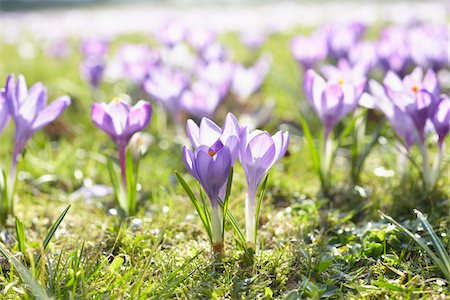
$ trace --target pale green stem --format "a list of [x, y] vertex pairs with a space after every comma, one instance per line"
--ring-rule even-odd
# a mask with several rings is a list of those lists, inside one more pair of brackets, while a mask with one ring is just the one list
[[255, 193], [251, 191], [249, 191], [245, 201], [245, 216], [246, 234], [246, 238], [248, 244], [249, 242], [249, 245], [256, 245], [256, 221], [255, 200]]
[[222, 225], [221, 214], [220, 214], [218, 205], [214, 207], [212, 207], [212, 214], [211, 218], [212, 226], [212, 239], [213, 247], [215, 248], [219, 245], [223, 246], [222, 231]]
[[431, 174], [431, 182], [432, 186], [434, 186], [437, 180], [441, 163], [443, 152], [443, 148], [442, 144], [439, 144], [438, 153], [436, 158], [433, 164]]
[[426, 191], [429, 191], [432, 187], [432, 176], [430, 172], [429, 163], [428, 152], [423, 142], [419, 144], [420, 151], [422, 155], [422, 174], [424, 182], [424, 187]]
[[324, 135], [324, 140], [322, 157], [321, 162], [321, 172], [325, 187], [324, 187], [327, 192], [330, 186], [330, 170], [332, 154], [332, 141], [330, 132], [326, 131]]

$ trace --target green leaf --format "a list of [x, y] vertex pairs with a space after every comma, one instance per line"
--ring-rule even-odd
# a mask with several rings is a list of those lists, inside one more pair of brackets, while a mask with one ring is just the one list
[[414, 212], [421, 223], [425, 230], [430, 236], [434, 247], [437, 251], [439, 256], [443, 263], [445, 267], [445, 270], [440, 269], [445, 275], [446, 273], [446, 278], [450, 280], [450, 259], [448, 253], [445, 248], [441, 241], [438, 237], [425, 217], [419, 210], [415, 209]]
[[208, 234], [211, 244], [212, 242], [212, 229], [210, 223], [208, 219], [209, 214], [207, 210], [205, 211], [183, 178], [176, 170], [175, 174], [178, 180], [188, 195], [202, 222]]
[[2, 255], [6, 257], [6, 258], [14, 267], [17, 271], [23, 282], [28, 285], [32, 292], [35, 298], [41, 300], [47, 299], [51, 299], [47, 294], [44, 289], [39, 283], [38, 281], [34, 279], [31, 273], [24, 264], [23, 264], [10, 253], [0, 244], [0, 251]]
[[25, 255], [26, 248], [25, 245], [25, 230], [24, 225], [16, 216], [15, 220], [16, 230], [16, 235], [20, 252]]
[[111, 182], [114, 189], [115, 195], [115, 201], [117, 206], [120, 207], [121, 207], [121, 203], [119, 198], [121, 193], [121, 186], [118, 179], [117, 174], [115, 170], [113, 162], [111, 158], [109, 157], [107, 157], [107, 169], [108, 169]]
[[[47, 247], [55, 233], [57, 229], [63, 220], [69, 209], [70, 209], [71, 205], [69, 205], [61, 214], [55, 222], [51, 227], [46, 237], [43, 242], [42, 247], [42, 252], [46, 250]], [[35, 264], [37, 265], [41, 257], [41, 251], [38, 251], [35, 258]]]
[[[258, 231], [259, 223], [260, 212], [262, 201], [264, 197], [265, 192], [269, 174], [268, 173], [265, 177], [265, 178], [261, 187], [259, 196], [257, 200], [256, 206], [255, 225], [255, 239], [256, 239]], [[256, 244], [256, 240], [252, 242], [254, 242], [255, 246]]]
[[128, 205], [127, 212], [128, 210], [128, 215], [132, 216], [135, 215], [136, 211], [136, 202], [137, 194], [136, 185], [135, 174], [133, 166], [133, 159], [130, 151], [127, 151], [126, 158], [126, 175], [128, 194]]
[[[233, 166], [232, 168], [231, 166], [229, 175], [228, 177], [226, 190], [225, 197], [223, 201], [223, 215], [226, 216], [228, 209], [229, 198], [231, 191], [232, 182], [233, 178]], [[224, 218], [222, 226], [222, 240], [224, 240], [225, 224], [225, 218]]]
[[112, 262], [111, 263], [109, 267], [109, 269], [111, 273], [115, 273], [118, 272], [119, 268], [123, 265], [125, 259], [120, 256], [116, 256]]
[[450, 280], [450, 272], [446, 265], [426, 244], [420, 237], [418, 237], [406, 228], [391, 217], [379, 211], [380, 215], [396, 226], [402, 231], [405, 233], [411, 238], [424, 250], [425, 250], [432, 260], [441, 271], [445, 277], [449, 280]]
[[314, 167], [319, 174], [320, 172], [320, 155], [316, 148], [310, 129], [308, 125], [301, 112], [300, 110], [300, 122], [303, 129], [304, 133], [308, 146], [313, 162]]

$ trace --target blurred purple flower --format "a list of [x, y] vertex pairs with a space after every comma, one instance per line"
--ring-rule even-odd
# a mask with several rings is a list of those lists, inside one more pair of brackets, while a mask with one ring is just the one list
[[430, 68], [437, 70], [449, 66], [450, 61], [449, 60], [448, 46], [450, 42], [449, 37], [449, 32], [447, 26], [443, 25], [420, 24], [412, 28], [408, 32], [408, 40], [409, 48], [411, 52], [411, 56], [415, 63], [424, 68]]
[[102, 80], [105, 68], [105, 65], [103, 61], [98, 61], [94, 59], [86, 59], [81, 63], [80, 70], [82, 75], [90, 84], [93, 88], [98, 88]]
[[28, 90], [25, 79], [23, 75], [19, 75], [16, 84], [14, 75], [9, 75], [6, 84], [6, 90], [4, 94], [10, 115], [13, 119], [16, 127], [15, 131], [12, 170], [14, 170], [10, 173], [15, 173], [18, 157], [23, 150], [27, 142], [35, 132], [52, 122], [69, 106], [71, 102], [69, 96], [63, 96], [53, 101], [51, 104], [47, 105], [47, 89], [40, 83], [36, 83]]
[[350, 49], [354, 47], [361, 39], [367, 27], [363, 23], [354, 22], [355, 23], [343, 24], [330, 24], [324, 28], [325, 30], [327, 38], [327, 43], [330, 56], [335, 59], [346, 58]]
[[216, 33], [212, 30], [206, 27], [192, 27], [187, 30], [186, 39], [190, 45], [196, 49], [196, 50], [201, 52], [202, 51], [212, 44], [216, 39]]
[[244, 45], [250, 49], [256, 50], [256, 49], [260, 48], [265, 41], [267, 37], [267, 33], [264, 32], [260, 30], [245, 30], [247, 31], [242, 31], [240, 35], [240, 40]]
[[400, 75], [404, 75], [412, 61], [411, 56], [411, 51], [407, 39], [407, 35], [405, 29], [397, 27], [392, 27], [386, 29], [382, 31], [381, 36], [377, 44], [377, 52], [381, 66], [383, 67], [386, 72], [390, 70]]
[[235, 66], [233, 74], [232, 89], [231, 87], [233, 93], [236, 94], [241, 101], [245, 101], [254, 93], [260, 88], [269, 70], [271, 62], [269, 58], [263, 57], [257, 62], [254, 66], [247, 68], [239, 64]]
[[327, 81], [326, 81], [314, 71], [310, 69], [305, 73], [304, 90], [306, 95], [311, 105], [324, 126], [325, 138], [339, 121], [349, 113], [355, 110], [358, 104], [366, 85], [366, 81], [364, 77], [359, 77], [358, 80], [350, 80], [346, 78], [332, 77]]
[[102, 61], [104, 61], [106, 57], [108, 50], [109, 44], [107, 41], [100, 39], [86, 39], [81, 42], [81, 53], [84, 59], [92, 59]]
[[412, 118], [421, 142], [423, 143], [425, 139], [425, 126], [427, 121], [431, 116], [435, 108], [440, 92], [439, 82], [435, 73], [430, 68], [423, 77], [423, 72], [420, 68], [416, 68], [412, 73], [408, 75], [402, 80], [393, 72], [388, 72], [383, 82], [388, 96], [395, 106], [408, 114]]
[[233, 77], [233, 64], [228, 61], [213, 61], [206, 64], [200, 64], [197, 69], [196, 73], [199, 79], [207, 82], [218, 89], [220, 93], [220, 97], [224, 97], [228, 92], [231, 86], [232, 81]]
[[298, 36], [293, 39], [291, 45], [291, 51], [295, 59], [303, 68], [305, 70], [312, 68], [319, 62], [321, 62], [327, 55], [327, 47], [325, 38], [321, 32], [317, 32], [310, 36]]
[[1, 88], [0, 91], [0, 135], [6, 126], [8, 122], [9, 118], [9, 111], [6, 102], [6, 94], [5, 89]]
[[209, 147], [201, 144], [193, 153], [187, 146], [183, 146], [183, 157], [186, 167], [193, 177], [196, 178], [204, 189], [210, 199], [212, 207], [216, 210], [218, 209], [219, 193], [222, 187], [227, 180], [230, 172], [232, 160], [231, 159], [231, 155], [228, 147], [223, 145], [219, 139], [214, 144]]
[[200, 118], [203, 117], [209, 117], [209, 118], [213, 116], [218, 106], [223, 99], [219, 88], [205, 81], [199, 80], [193, 83], [190, 88], [184, 91], [181, 97], [181, 107], [187, 112], [192, 115]]
[[375, 44], [372, 42], [365, 41], [361, 41], [349, 50], [348, 57], [349, 62], [354, 66], [361, 68], [366, 75], [375, 68], [378, 63], [378, 57]]
[[126, 187], [126, 148], [133, 135], [147, 127], [150, 121], [152, 113], [152, 108], [150, 103], [140, 100], [133, 106], [118, 98], [114, 98], [109, 104], [103, 103], [94, 103], [92, 106], [91, 118], [94, 124], [100, 129], [107, 133], [116, 144], [119, 152], [119, 158], [122, 176], [122, 184]]
[[399, 137], [404, 141], [406, 149], [409, 151], [412, 145], [419, 141], [418, 136], [419, 136], [413, 120], [411, 116], [394, 104], [388, 96], [385, 89], [382, 85], [372, 79], [369, 83], [369, 88], [370, 94], [365, 94], [366, 97], [372, 98], [371, 103], [373, 103], [373, 106], [383, 112], [386, 117], [394, 130]]
[[227, 48], [226, 50], [220, 43], [216, 42], [203, 49], [201, 53], [201, 57], [200, 57], [203, 61], [207, 63], [213, 61], [224, 61], [228, 56]]
[[181, 23], [176, 21], [172, 21], [167, 23], [161, 28], [157, 31], [157, 39], [164, 45], [170, 47], [172, 47], [180, 43], [185, 39], [186, 33], [186, 27]]
[[442, 148], [445, 137], [448, 135], [450, 128], [450, 97], [447, 95], [442, 95], [438, 101], [432, 116], [432, 122], [439, 139], [438, 143], [440, 148]]
[[71, 55], [72, 51], [71, 47], [68, 41], [64, 39], [60, 39], [52, 42], [48, 46], [46, 50], [47, 55], [51, 57], [59, 59], [68, 57]]
[[155, 68], [150, 71], [147, 78], [143, 81], [143, 87], [144, 91], [162, 105], [163, 105], [166, 110], [171, 113], [175, 122], [179, 123], [180, 99], [183, 92], [189, 85], [189, 79], [186, 74], [162, 67]]
[[245, 204], [246, 210], [246, 235], [247, 241], [254, 244], [256, 241], [256, 223], [255, 199], [257, 189], [262, 180], [272, 166], [282, 158], [287, 150], [289, 139], [289, 132], [278, 131], [275, 135], [271, 136], [268, 132], [257, 130], [250, 132], [246, 127], [241, 135], [239, 159], [246, 175], [248, 191]]
[[147, 45], [141, 44], [126, 44], [120, 48], [118, 55], [124, 77], [136, 83], [141, 83], [142, 81], [150, 71], [150, 70], [156, 66], [160, 59], [159, 53], [150, 49]]

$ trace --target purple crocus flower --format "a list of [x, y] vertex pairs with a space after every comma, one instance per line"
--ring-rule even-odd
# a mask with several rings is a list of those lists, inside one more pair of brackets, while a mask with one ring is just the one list
[[325, 38], [321, 32], [317, 32], [310, 36], [298, 36], [293, 39], [291, 45], [291, 50], [292, 54], [295, 59], [303, 68], [305, 70], [312, 68], [319, 62], [323, 60], [327, 55], [328, 48], [327, 47]]
[[305, 77], [304, 89], [307, 97], [311, 105], [321, 121], [324, 127], [326, 137], [339, 121], [349, 113], [355, 110], [358, 105], [359, 100], [365, 88], [366, 82], [365, 77], [359, 77], [358, 80], [348, 80], [345, 78], [333, 77], [326, 81], [314, 71], [310, 69], [306, 72]]
[[212, 117], [223, 98], [222, 97], [219, 88], [205, 81], [195, 81], [190, 88], [184, 91], [181, 97], [181, 106], [183, 110], [194, 116], [199, 117]]
[[254, 93], [260, 88], [269, 70], [270, 66], [270, 60], [267, 58], [261, 58], [255, 65], [251, 67], [247, 68], [239, 64], [235, 67], [233, 74], [232, 88], [231, 89], [238, 97], [241, 101], [245, 101]]
[[7, 79], [5, 95], [6, 101], [10, 115], [13, 119], [16, 127], [14, 141], [14, 148], [12, 166], [12, 173], [15, 174], [18, 157], [23, 150], [27, 142], [33, 134], [53, 121], [69, 106], [71, 102], [69, 96], [63, 96], [53, 101], [51, 104], [47, 105], [47, 89], [40, 83], [36, 83], [28, 90], [25, 79], [23, 75], [19, 75], [16, 84], [14, 75], [9, 75]]
[[255, 50], [261, 47], [262, 45], [265, 41], [267, 37], [267, 33], [263, 31], [259, 30], [249, 30], [241, 32], [240, 36], [240, 40], [242, 44], [243, 44], [250, 49]]
[[373, 42], [365, 41], [361, 41], [356, 45], [349, 50], [348, 57], [349, 62], [354, 66], [357, 66], [363, 70], [364, 74], [368, 74], [372, 70], [375, 68], [378, 63], [378, 57], [375, 44]]
[[370, 94], [365, 94], [365, 97], [371, 98], [370, 102], [374, 105], [373, 106], [383, 112], [386, 117], [394, 130], [400, 139], [404, 141], [405, 146], [408, 151], [411, 147], [411, 146], [419, 141], [418, 136], [419, 136], [413, 120], [411, 116], [394, 104], [389, 98], [384, 87], [377, 82], [372, 79], [369, 83], [369, 88]]
[[253, 246], [256, 242], [256, 224], [255, 199], [258, 186], [271, 167], [283, 157], [287, 149], [289, 141], [289, 132], [278, 131], [275, 135], [271, 136], [268, 132], [257, 130], [250, 132], [246, 127], [241, 135], [239, 159], [246, 175], [248, 192], [245, 204], [246, 208], [246, 235], [247, 241]]
[[151, 104], [143, 100], [139, 101], [133, 106], [118, 98], [116, 98], [108, 104], [104, 103], [93, 103], [92, 108], [91, 119], [96, 126], [108, 134], [118, 147], [120, 164], [122, 175], [122, 184], [126, 187], [126, 167], [125, 163], [126, 155], [126, 148], [132, 136], [137, 132], [142, 130], [147, 127], [150, 121], [152, 113], [152, 109]]
[[6, 102], [6, 93], [4, 88], [0, 89], [0, 135], [6, 126], [9, 119], [9, 111]]
[[193, 153], [187, 146], [183, 146], [183, 157], [186, 167], [193, 177], [196, 178], [205, 191], [209, 198], [212, 208], [212, 214], [211, 218], [212, 228], [212, 242], [214, 251], [220, 253], [223, 248], [223, 216], [219, 212], [219, 193], [227, 180], [230, 172], [232, 161], [231, 154], [227, 146], [224, 146], [219, 139], [211, 146], [200, 145]]
[[228, 61], [213, 61], [206, 64], [200, 64], [196, 71], [198, 78], [209, 83], [214, 86], [218, 88], [220, 92], [220, 96], [223, 97], [227, 94], [230, 88], [232, 82], [233, 76], [233, 64]]
[[228, 56], [227, 48], [226, 50], [220, 43], [216, 42], [212, 44], [203, 49], [203, 50], [200, 55], [200, 59], [201, 58], [203, 62], [208, 63], [214, 61], [225, 61]]
[[126, 44], [120, 48], [118, 55], [124, 77], [127, 79], [136, 83], [141, 83], [146, 76], [152, 68], [154, 68], [159, 61], [160, 60], [159, 53], [151, 50], [147, 45], [141, 44]]
[[381, 66], [387, 71], [391, 71], [396, 73], [400, 75], [404, 75], [412, 61], [410, 48], [406, 37], [407, 37], [405, 29], [397, 27], [392, 27], [386, 29], [382, 31], [381, 36], [377, 44], [377, 52]]
[[448, 45], [450, 42], [448, 28], [444, 25], [419, 24], [419, 25], [412, 28], [407, 32], [409, 48], [411, 52], [411, 56], [416, 64], [424, 68], [430, 68], [437, 70], [444, 67], [449, 66], [450, 60], [448, 53]]
[[366, 29], [365, 25], [355, 22], [357, 23], [341, 24], [331, 24], [327, 27], [325, 29], [327, 36], [327, 41], [328, 45], [329, 53], [334, 59], [346, 58], [350, 49], [354, 47], [361, 39]]
[[222, 144], [228, 147], [232, 157], [232, 163], [233, 165], [239, 155], [239, 143], [241, 132], [241, 128], [236, 118], [232, 113], [227, 113], [223, 127], [221, 128], [208, 118], [202, 118], [199, 127], [194, 121], [190, 119], [187, 122], [186, 131], [189, 139], [193, 147], [196, 148], [202, 145], [210, 147], [219, 139], [222, 143]]
[[103, 61], [106, 57], [109, 45], [109, 44], [106, 40], [98, 39], [86, 39], [81, 42], [81, 52], [84, 58], [87, 59], [92, 59], [99, 60]]
[[86, 59], [81, 63], [80, 70], [82, 75], [90, 84], [94, 89], [98, 88], [102, 80], [105, 68], [105, 65], [103, 61], [98, 61], [94, 59]]
[[157, 31], [157, 37], [160, 42], [164, 45], [168, 47], [172, 47], [179, 44], [180, 43], [185, 39], [186, 33], [186, 27], [181, 23], [176, 21], [172, 21], [167, 23], [161, 28]]
[[439, 83], [436, 74], [430, 68], [427, 72], [424, 77], [421, 68], [416, 68], [412, 73], [408, 75], [402, 80], [393, 72], [388, 72], [383, 82], [388, 96], [397, 107], [410, 115], [413, 120], [421, 141], [424, 142], [425, 138], [425, 126], [427, 121], [431, 116], [434, 110], [440, 91]]
[[147, 78], [143, 81], [143, 88], [145, 92], [161, 104], [166, 110], [172, 114], [173, 119], [178, 126], [181, 126], [180, 115], [179, 117], [180, 109], [180, 98], [182, 93], [189, 86], [189, 79], [186, 74], [162, 67], [155, 68], [150, 71]]
[[441, 95], [436, 106], [432, 116], [432, 122], [439, 139], [438, 142], [440, 150], [443, 148], [444, 138], [448, 135], [450, 128], [450, 97], [447, 95]]
[[208, 28], [204, 27], [192, 27], [187, 30], [186, 37], [187, 42], [198, 51], [200, 52], [207, 48], [210, 45], [216, 40], [216, 33], [212, 30]]

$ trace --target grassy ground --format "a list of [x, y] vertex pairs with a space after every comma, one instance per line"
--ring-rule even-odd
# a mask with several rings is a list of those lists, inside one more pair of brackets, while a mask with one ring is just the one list
[[[449, 187], [448, 173], [443, 173], [434, 192], [428, 195], [421, 192], [418, 172], [409, 164], [403, 176], [397, 172], [398, 157], [392, 131], [385, 127], [382, 142], [377, 144], [366, 162], [359, 187], [352, 188], [349, 178], [349, 148], [343, 145], [333, 170], [335, 184], [331, 198], [320, 197], [320, 187], [299, 122], [299, 110], [303, 110], [315, 133], [318, 125], [301, 91], [301, 75], [286, 46], [294, 32], [273, 35], [262, 48], [273, 56], [273, 67], [260, 93], [250, 100], [249, 108], [273, 101], [277, 102], [271, 120], [264, 128], [273, 133], [279, 128], [288, 129], [292, 136], [289, 153], [270, 173], [266, 196], [263, 203], [259, 237], [263, 250], [256, 254], [253, 266], [247, 263], [233, 241], [231, 228], [227, 228], [225, 256], [220, 262], [211, 256], [207, 236], [189, 200], [176, 180], [174, 170], [182, 171], [190, 184], [195, 182], [186, 174], [181, 155], [181, 145], [173, 128], [160, 109], [156, 108], [149, 131], [155, 138], [141, 167], [140, 182], [142, 186], [137, 217], [121, 221], [111, 213], [114, 205], [112, 196], [101, 199], [73, 199], [69, 196], [84, 184], [109, 184], [105, 156], [114, 154], [114, 147], [106, 135], [95, 128], [89, 118], [90, 105], [94, 100], [87, 85], [79, 77], [79, 56], [76, 52], [67, 60], [56, 61], [45, 56], [37, 43], [30, 37], [26, 39], [36, 47], [36, 57], [28, 60], [20, 58], [14, 45], [0, 44], [0, 70], [0, 81], [10, 72], [25, 74], [29, 84], [39, 80], [49, 87], [50, 100], [67, 93], [72, 97], [72, 104], [55, 126], [37, 134], [28, 145], [25, 163], [19, 177], [16, 212], [25, 225], [28, 248], [24, 261], [36, 253], [50, 226], [70, 202], [71, 208], [34, 273], [52, 297], [65, 299], [102, 298], [256, 299], [336, 298], [340, 299], [417, 298], [434, 299], [450, 297], [448, 283], [424, 251], [392, 225], [381, 219], [378, 210], [385, 212], [412, 230], [424, 236], [424, 232], [412, 211], [416, 207], [427, 215], [430, 222], [448, 250], [450, 241], [448, 237]], [[0, 258], [0, 296], [9, 299], [33, 298], [10, 264]], [[229, 208], [243, 227], [244, 215], [245, 179], [243, 171], [237, 166]], [[104, 83], [96, 100], [107, 101], [122, 93], [131, 94], [132, 98], [144, 97], [139, 91], [122, 83]], [[237, 60], [247, 62], [255, 60], [256, 56], [238, 44], [235, 34], [222, 36], [223, 41], [232, 47]], [[13, 129], [12, 123], [1, 137], [0, 164], [8, 165]], [[21, 259], [14, 232], [14, 221], [10, 220], [9, 226], [0, 236], [7, 248]], [[145, 36], [123, 36], [112, 44], [112, 53], [122, 41], [150, 41]], [[228, 103], [219, 112], [216, 119], [220, 124], [228, 110], [240, 115], [235, 105]], [[384, 177], [374, 172], [378, 168], [396, 171], [394, 177]], [[448, 155], [441, 168], [448, 171]]]

